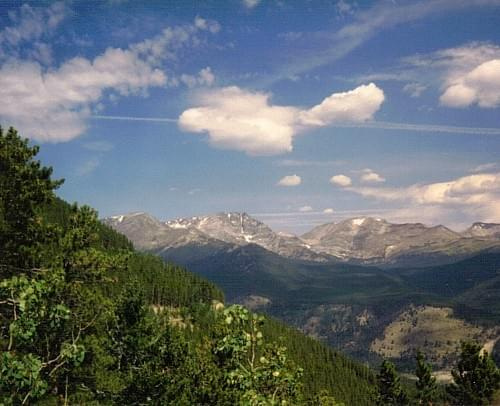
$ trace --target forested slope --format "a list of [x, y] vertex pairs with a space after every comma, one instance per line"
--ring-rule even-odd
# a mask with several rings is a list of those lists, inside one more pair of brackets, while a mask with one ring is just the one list
[[51, 170], [35, 160], [38, 149], [19, 137], [14, 129], [4, 133], [0, 131], [0, 397], [2, 404], [221, 404], [331, 404], [333, 397], [348, 404], [372, 404], [374, 376], [371, 371], [320, 344], [281, 324], [253, 314], [240, 306], [224, 307], [222, 292], [213, 284], [174, 265], [166, 265], [158, 258], [133, 251], [129, 241], [98, 221], [95, 211], [85, 206], [70, 205], [55, 197], [54, 191], [61, 182], [51, 180]]

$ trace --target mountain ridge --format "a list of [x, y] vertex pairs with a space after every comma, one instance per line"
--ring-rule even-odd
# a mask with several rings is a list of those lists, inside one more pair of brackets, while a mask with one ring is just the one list
[[321, 225], [300, 236], [274, 231], [264, 223], [243, 212], [220, 212], [212, 215], [196, 216], [161, 221], [143, 211], [108, 217], [102, 221], [126, 235], [138, 249], [164, 253], [188, 247], [203, 247], [208, 256], [210, 250], [231, 249], [251, 244], [256, 244], [271, 252], [287, 258], [316, 262], [340, 262], [387, 267], [440, 265], [463, 259], [482, 251], [500, 245], [500, 224], [476, 222], [461, 234], [442, 225], [428, 226], [421, 223], [391, 223], [381, 218], [359, 217]]

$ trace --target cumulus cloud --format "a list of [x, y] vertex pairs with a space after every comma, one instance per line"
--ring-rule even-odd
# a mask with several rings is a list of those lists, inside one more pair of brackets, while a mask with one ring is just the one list
[[[490, 43], [473, 42], [458, 47], [443, 49], [427, 54], [421, 54], [403, 58], [403, 70], [397, 73], [401, 76], [418, 77], [423, 80], [427, 79], [428, 83], [438, 84], [441, 88], [440, 104], [450, 107], [465, 107], [475, 104], [483, 108], [491, 108], [500, 106], [500, 47]], [[418, 84], [410, 83], [403, 89], [415, 97], [419, 91]]]
[[301, 177], [297, 175], [293, 174], [295, 175], [288, 175], [283, 177], [277, 184], [277, 185], [282, 186], [289, 186], [287, 187], [293, 186], [297, 186], [301, 184]]
[[334, 212], [335, 211], [331, 208], [327, 208], [323, 210], [323, 213], [326, 214], [333, 214]]
[[295, 125], [298, 109], [291, 107], [269, 105], [270, 93], [250, 92], [233, 86], [207, 92], [201, 95], [198, 101], [202, 106], [185, 110], [179, 118], [179, 125], [182, 130], [199, 133], [208, 132], [210, 144], [222, 148], [244, 151], [252, 155], [270, 155], [292, 151], [292, 139], [296, 131]]
[[474, 104], [484, 108], [491, 108], [500, 106], [500, 59], [493, 59], [480, 64], [465, 74], [454, 79], [452, 83], [448, 86], [440, 98], [440, 102], [444, 105], [451, 107], [465, 107]]
[[380, 183], [385, 182], [386, 179], [384, 178], [380, 175], [372, 170], [368, 168], [367, 168], [362, 171], [361, 180], [364, 183]]
[[3, 65], [0, 69], [0, 97], [4, 102], [0, 104], [0, 116], [3, 121], [16, 126], [23, 135], [42, 141], [67, 141], [80, 135], [86, 130], [86, 119], [90, 116], [91, 106], [99, 101], [106, 90], [113, 90], [121, 95], [126, 95], [141, 92], [152, 86], [163, 86], [167, 80], [163, 72], [148, 65], [130, 51], [118, 49], [108, 49], [105, 53], [90, 61], [84, 58], [71, 59], [56, 70], [45, 72], [37, 62], [12, 61]]
[[211, 90], [201, 93], [197, 100], [198, 106], [186, 110], [179, 116], [179, 127], [185, 131], [197, 133], [208, 133], [210, 143], [216, 147], [243, 151], [250, 155], [271, 155], [289, 152], [293, 149], [293, 138], [297, 133], [316, 127], [327, 126], [339, 121], [362, 122], [372, 118], [384, 100], [383, 91], [371, 83], [343, 93], [335, 93], [323, 100], [319, 105], [304, 110], [291, 106], [283, 106], [273, 105], [270, 101], [271, 95], [268, 93], [248, 91], [235, 86]]
[[300, 207], [299, 210], [301, 212], [309, 212], [313, 211], [313, 208], [311, 206], [307, 205]]
[[345, 187], [349, 186], [353, 183], [352, 182], [351, 178], [345, 175], [341, 174], [337, 175], [335, 175], [330, 178], [330, 182], [331, 184], [340, 186]]
[[[183, 47], [196, 46], [200, 41], [198, 37], [200, 31], [216, 31], [217, 23], [197, 18], [194, 23], [183, 26], [166, 28], [160, 35], [132, 45], [127, 49], [109, 48], [93, 59], [78, 57], [67, 60], [58, 67], [45, 68], [39, 61], [22, 58], [12, 57], [0, 66], [0, 115], [0, 119], [7, 125], [16, 126], [24, 136], [41, 141], [57, 142], [70, 140], [85, 132], [92, 110], [98, 108], [105, 95], [119, 96], [146, 95], [148, 90], [153, 87], [161, 87], [169, 85], [169, 79], [159, 63], [175, 56], [176, 52]], [[213, 75], [208, 67], [201, 71], [196, 79], [197, 83], [209, 84], [213, 82]], [[49, 18], [45, 20], [48, 25], [58, 23], [57, 15], [49, 13]], [[20, 29], [23, 34], [17, 35], [23, 39], [34, 37], [35, 33], [26, 33]], [[15, 35], [10, 33], [8, 38], [3, 31], [3, 36], [14, 42]]]
[[417, 184], [401, 188], [352, 187], [348, 189], [363, 196], [386, 201], [397, 201], [406, 202], [412, 207], [428, 206], [454, 209], [476, 215], [476, 219], [481, 218], [487, 221], [500, 221], [500, 173], [482, 173], [462, 177], [444, 182], [425, 184]]
[[300, 111], [299, 120], [302, 125], [309, 126], [326, 126], [335, 122], [348, 121], [365, 121], [373, 117], [374, 114], [380, 107], [385, 98], [382, 90], [373, 83], [360, 86], [351, 91], [339, 93], [335, 93], [326, 98], [319, 104], [308, 110]]

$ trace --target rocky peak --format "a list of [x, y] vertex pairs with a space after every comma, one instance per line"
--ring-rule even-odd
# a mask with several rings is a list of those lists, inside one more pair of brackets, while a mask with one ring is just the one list
[[496, 239], [500, 239], [500, 224], [492, 223], [479, 222], [475, 222], [462, 234], [466, 237], [489, 238]]

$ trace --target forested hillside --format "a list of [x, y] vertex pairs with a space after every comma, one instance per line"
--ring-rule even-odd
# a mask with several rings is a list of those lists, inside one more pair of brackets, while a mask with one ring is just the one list
[[256, 314], [239, 305], [225, 306], [222, 291], [209, 281], [151, 255], [135, 252], [127, 239], [98, 221], [96, 212], [87, 206], [70, 205], [55, 196], [54, 192], [62, 182], [51, 179], [52, 170], [35, 160], [39, 147], [32, 147], [11, 128], [5, 135], [0, 128], [0, 404], [81, 405], [193, 405], [297, 405], [301, 404], [322, 405], [393, 405], [446, 403], [480, 405], [490, 402], [500, 385], [500, 373], [490, 356], [480, 353], [480, 345], [463, 343], [458, 369], [453, 371], [454, 383], [440, 393], [422, 354], [417, 357], [417, 385], [410, 397], [391, 363], [385, 360], [377, 376], [369, 369], [278, 321]]
[[54, 191], [63, 182], [51, 180], [51, 170], [35, 160], [38, 149], [19, 137], [15, 130], [11, 129], [6, 133], [0, 132], [0, 395], [2, 404], [279, 404], [331, 404], [334, 398], [347, 404], [372, 404], [375, 378], [373, 372], [274, 320], [266, 320], [240, 306], [224, 307], [222, 293], [215, 285], [177, 266], [164, 264], [159, 258], [134, 251], [126, 238], [99, 222], [95, 211], [86, 206], [70, 205], [55, 196]]

